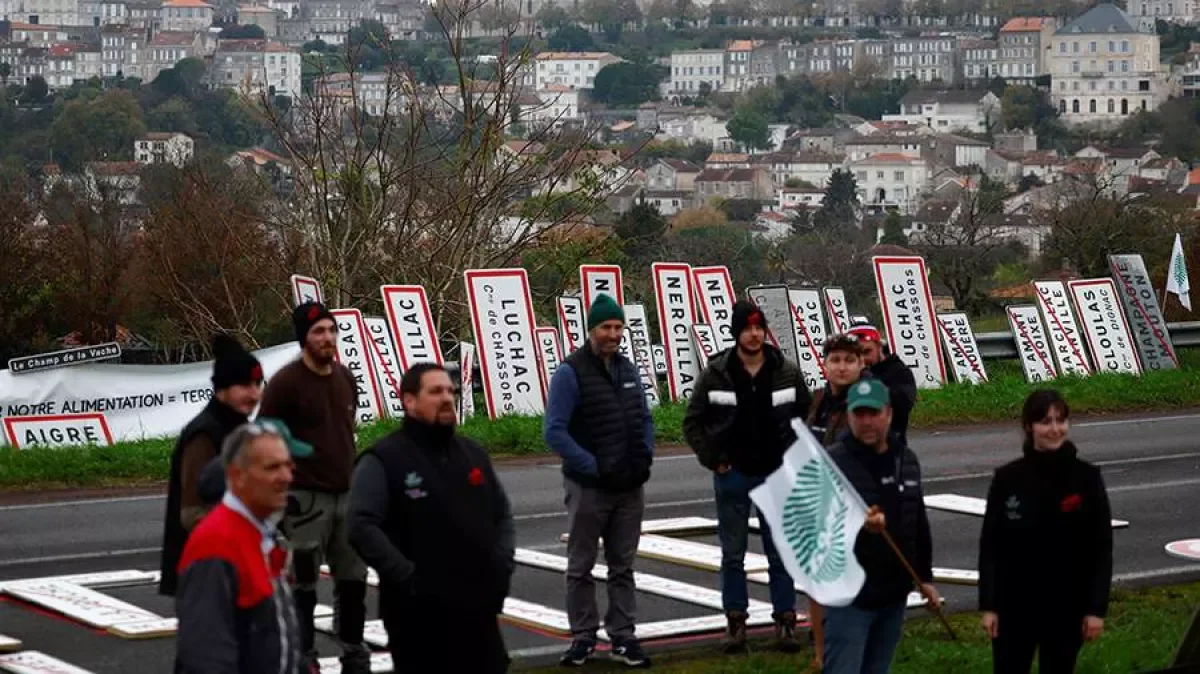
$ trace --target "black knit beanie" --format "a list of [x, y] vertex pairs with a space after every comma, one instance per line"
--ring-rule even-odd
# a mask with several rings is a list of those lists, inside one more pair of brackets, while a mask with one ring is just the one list
[[735, 340], [739, 338], [741, 333], [750, 324], [760, 325], [765, 332], [768, 328], [766, 316], [757, 305], [747, 300], [738, 300], [732, 308], [731, 333]]
[[214, 364], [212, 379], [214, 390], [221, 390], [236, 385], [257, 384], [263, 382], [263, 370], [258, 360], [244, 349], [238, 341], [229, 335], [223, 333], [215, 336], [212, 345]]
[[323, 319], [329, 319], [336, 324], [336, 319], [323, 304], [316, 302], [306, 302], [296, 307], [293, 312], [293, 323], [297, 340], [303, 348], [308, 333], [317, 322]]

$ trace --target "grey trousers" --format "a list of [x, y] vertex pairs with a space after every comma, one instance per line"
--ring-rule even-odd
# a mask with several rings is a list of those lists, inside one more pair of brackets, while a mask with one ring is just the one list
[[605, 561], [608, 568], [608, 609], [603, 622], [611, 639], [633, 638], [635, 629], [636, 605], [633, 565], [638, 545], [644, 508], [644, 492], [642, 487], [623, 493], [611, 493], [584, 486], [565, 478], [565, 502], [568, 514], [568, 565], [566, 577], [566, 607], [573, 638], [595, 639], [600, 623], [592, 571], [598, 556], [599, 541], [603, 539]]

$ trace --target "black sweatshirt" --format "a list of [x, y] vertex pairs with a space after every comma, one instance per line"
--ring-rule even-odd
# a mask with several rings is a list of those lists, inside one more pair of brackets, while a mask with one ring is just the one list
[[1069, 441], [1056, 452], [1044, 453], [1027, 448], [1024, 457], [997, 469], [989, 491], [980, 546], [980, 610], [1021, 615], [1052, 613], [1064, 619], [1077, 620], [1086, 615], [1106, 616], [1112, 572], [1112, 541], [1111, 514], [1105, 487], [1099, 468], [1077, 458], [1077, 449]]

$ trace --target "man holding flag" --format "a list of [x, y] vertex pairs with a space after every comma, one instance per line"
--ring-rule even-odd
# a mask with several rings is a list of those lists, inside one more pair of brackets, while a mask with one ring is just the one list
[[1189, 278], [1180, 236], [1177, 232], [1174, 243], [1167, 278], [1166, 292], [1176, 294], [1182, 306], [1191, 311]]
[[806, 594], [825, 607], [824, 630], [824, 673], [829, 674], [882, 674], [888, 671], [902, 632], [908, 595], [915, 581], [934, 611], [941, 600], [932, 582], [932, 540], [922, 492], [919, 460], [889, 429], [891, 417], [888, 389], [878, 380], [866, 378], [851, 386], [847, 401], [851, 435], [830, 447], [828, 455], [808, 433], [797, 433], [797, 441], [785, 455], [782, 467], [751, 495], [768, 522], [789, 572]]

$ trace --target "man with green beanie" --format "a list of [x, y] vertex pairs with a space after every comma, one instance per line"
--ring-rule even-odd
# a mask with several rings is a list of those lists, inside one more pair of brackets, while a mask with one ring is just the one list
[[618, 352], [626, 323], [622, 307], [608, 294], [598, 295], [587, 314], [588, 341], [561, 364], [551, 380], [543, 435], [549, 447], [562, 458], [569, 532], [566, 606], [574, 642], [561, 659], [563, 666], [582, 666], [594, 654], [600, 622], [592, 573], [599, 551], [599, 542], [602, 538], [608, 571], [608, 609], [603, 623], [613, 642], [609, 657], [632, 668], [647, 668], [650, 664], [635, 636], [635, 589], [633, 565], [638, 545], [644, 508], [643, 484], [649, 479], [654, 447], [654, 427], [636, 366]]

